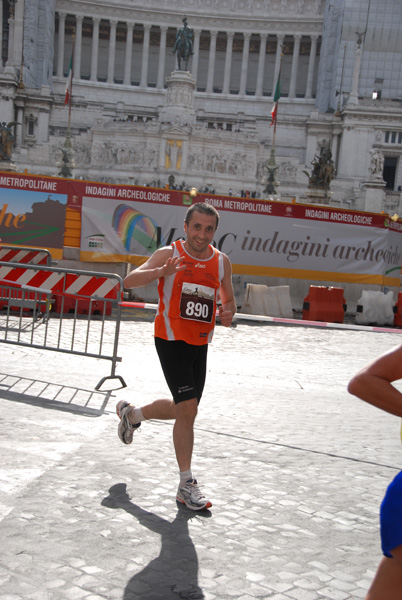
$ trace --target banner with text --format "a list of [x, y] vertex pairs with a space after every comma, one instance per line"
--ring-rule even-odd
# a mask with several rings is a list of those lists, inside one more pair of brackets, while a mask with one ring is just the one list
[[[234, 273], [265, 276], [394, 285], [399, 286], [402, 257], [402, 224], [391, 220], [388, 216], [322, 207], [203, 195], [199, 194], [194, 201], [208, 202], [218, 209], [222, 218], [213, 243], [231, 259]], [[81, 259], [92, 261], [121, 261], [139, 265], [159, 247], [166, 245], [184, 235], [183, 223], [187, 208], [193, 202], [188, 193], [140, 188], [87, 185], [82, 201]]]
[[188, 192], [126, 185], [118, 185], [23, 174], [0, 172], [0, 236], [4, 243], [48, 248], [55, 259], [62, 259], [67, 210], [77, 215], [73, 227], [80, 227], [80, 259], [86, 262], [129, 262], [135, 265], [141, 264], [158, 248], [184, 236], [183, 223], [187, 209], [193, 202], [207, 202], [216, 207], [222, 217], [213, 243], [230, 257], [235, 274], [387, 285], [399, 287], [402, 256], [402, 224], [400, 220], [395, 222], [386, 215], [331, 208], [327, 207], [199, 194], [193, 200]]
[[66, 180], [46, 177], [28, 176], [11, 173], [0, 173], [0, 236], [3, 243], [46, 248], [51, 252], [53, 257], [57, 259], [62, 258], [64, 240], [66, 207], [70, 186]]

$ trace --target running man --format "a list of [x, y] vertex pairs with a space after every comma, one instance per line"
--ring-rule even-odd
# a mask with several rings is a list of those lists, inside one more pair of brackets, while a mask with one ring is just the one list
[[[380, 514], [380, 523], [381, 541], [383, 556], [365, 600], [400, 600], [402, 596], [402, 470], [390, 484], [381, 505]], [[402, 395], [391, 383], [402, 378], [402, 344], [396, 348], [381, 356], [368, 365], [353, 377], [348, 386], [348, 391], [363, 400], [395, 416], [402, 417]]]
[[160, 248], [142, 265], [128, 274], [124, 281], [125, 288], [137, 288], [158, 280], [159, 303], [154, 326], [155, 345], [164, 375], [173, 399], [160, 399], [141, 407], [136, 407], [125, 401], [119, 401], [115, 409], [120, 419], [118, 434], [122, 443], [131, 444], [134, 432], [145, 419], [174, 419], [173, 440], [180, 478], [176, 499], [192, 510], [209, 509], [213, 505], [202, 493], [193, 475], [191, 466], [194, 438], [194, 423], [205, 382], [208, 345], [212, 338], [215, 325], [215, 317], [218, 299], [220, 300], [219, 315], [221, 324], [229, 328], [236, 310], [232, 284], [232, 267], [227, 256], [211, 246], [219, 221], [219, 214], [213, 206], [198, 202], [188, 209], [184, 223], [186, 239], [173, 242], [171, 246]]

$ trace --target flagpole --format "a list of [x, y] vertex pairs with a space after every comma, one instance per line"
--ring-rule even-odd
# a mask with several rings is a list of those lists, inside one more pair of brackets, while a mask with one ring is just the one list
[[276, 188], [279, 183], [276, 179], [276, 173], [278, 168], [276, 165], [275, 154], [276, 132], [277, 119], [279, 100], [281, 93], [281, 75], [283, 51], [283, 47], [281, 44], [280, 51], [280, 57], [277, 82], [273, 98], [274, 103], [271, 112], [271, 124], [274, 128], [270, 156], [266, 164], [266, 169], [267, 173], [264, 177], [263, 182], [266, 186], [263, 192], [266, 197], [269, 198], [273, 196], [279, 196]]
[[72, 44], [71, 67], [71, 80], [69, 86], [69, 101], [68, 124], [67, 128], [68, 136], [70, 138], [71, 123], [72, 101], [72, 88], [74, 69], [73, 71], [74, 64], [74, 60], [75, 38], [75, 28], [74, 28], [72, 36]]
[[275, 148], [276, 139], [276, 135], [277, 117], [279, 105], [279, 100], [281, 93], [281, 76], [283, 53], [283, 45], [281, 45], [280, 54], [280, 60], [279, 64], [278, 77], [275, 91], [274, 96], [274, 102], [276, 103], [275, 108], [275, 113], [273, 117], [273, 124], [274, 126], [272, 146]]
[[59, 175], [63, 177], [69, 178], [73, 177], [73, 172], [75, 168], [74, 153], [71, 141], [71, 126], [72, 104], [72, 94], [73, 72], [75, 37], [75, 27], [72, 36], [72, 49], [65, 95], [65, 105], [68, 101], [68, 111], [67, 132], [65, 142], [62, 151], [62, 160], [57, 164], [61, 167], [60, 170]]

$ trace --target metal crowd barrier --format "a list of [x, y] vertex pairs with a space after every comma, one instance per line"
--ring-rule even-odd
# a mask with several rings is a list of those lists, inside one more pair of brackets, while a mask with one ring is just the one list
[[123, 279], [116, 274], [67, 269], [43, 265], [0, 261], [0, 342], [108, 360], [112, 362], [111, 375], [102, 378], [95, 388], [98, 391], [107, 379], [118, 379], [123, 387], [127, 387], [124, 379], [115, 373], [117, 362], [122, 362], [117, 353], [121, 318], [121, 302], [123, 295]]

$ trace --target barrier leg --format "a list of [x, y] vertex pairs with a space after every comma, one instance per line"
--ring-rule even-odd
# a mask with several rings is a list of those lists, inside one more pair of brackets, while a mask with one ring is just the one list
[[95, 390], [99, 390], [102, 386], [106, 380], [112, 379], [116, 379], [120, 380], [121, 386], [120, 388], [114, 388], [117, 389], [121, 389], [125, 387], [127, 387], [127, 385], [121, 375], [111, 375], [103, 377], [95, 387]]

